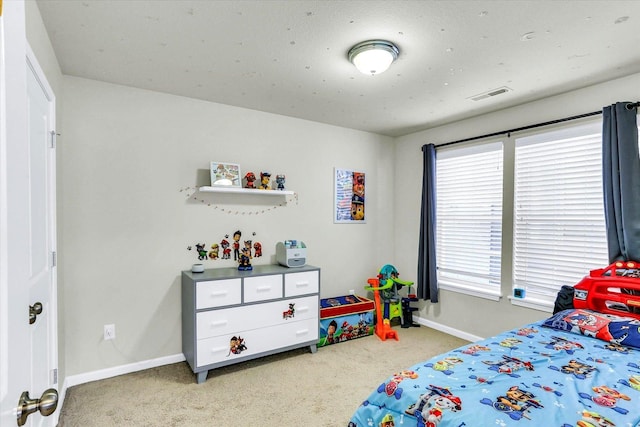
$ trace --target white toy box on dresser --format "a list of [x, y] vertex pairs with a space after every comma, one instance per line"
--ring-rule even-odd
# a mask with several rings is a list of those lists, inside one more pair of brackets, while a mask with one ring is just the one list
[[207, 379], [208, 370], [296, 348], [308, 346], [314, 354], [318, 340], [320, 277], [320, 268], [309, 265], [295, 268], [289, 268], [277, 265], [253, 266], [251, 271], [240, 271], [235, 268], [205, 269], [202, 273], [182, 271], [182, 351], [192, 370], [197, 376], [197, 382], [202, 383]]

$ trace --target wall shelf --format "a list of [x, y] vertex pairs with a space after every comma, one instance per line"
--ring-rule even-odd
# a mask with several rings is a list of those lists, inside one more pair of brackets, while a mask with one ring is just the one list
[[228, 193], [241, 194], [246, 194], [266, 196], [283, 196], [292, 195], [296, 194], [292, 191], [284, 190], [269, 190], [251, 189], [235, 187], [225, 187], [203, 186], [198, 188], [200, 192]]

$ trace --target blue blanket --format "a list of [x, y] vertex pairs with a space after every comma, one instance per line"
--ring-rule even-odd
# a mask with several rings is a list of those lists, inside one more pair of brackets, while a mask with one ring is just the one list
[[[349, 427], [408, 427], [412, 426], [445, 427], [510, 426], [553, 427], [640, 427], [640, 349], [609, 340], [604, 340], [563, 327], [553, 328], [537, 322], [451, 351], [393, 374], [378, 386], [362, 403], [350, 420]], [[627, 327], [639, 331], [640, 321], [631, 321]], [[549, 326], [562, 325], [555, 316]], [[565, 313], [569, 322], [576, 318]]]

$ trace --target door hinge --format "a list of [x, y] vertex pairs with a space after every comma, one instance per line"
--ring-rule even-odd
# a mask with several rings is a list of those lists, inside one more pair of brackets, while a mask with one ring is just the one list
[[56, 267], [57, 265], [57, 253], [56, 251], [52, 251], [51, 256], [52, 254], [52, 267]]
[[55, 132], [55, 130], [51, 130], [50, 133], [51, 138], [50, 141], [50, 148], [56, 148], [57, 138], [60, 134]]

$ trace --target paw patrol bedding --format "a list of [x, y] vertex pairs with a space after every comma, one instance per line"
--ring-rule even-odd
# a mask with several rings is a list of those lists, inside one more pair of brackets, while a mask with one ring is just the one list
[[349, 427], [407, 427], [411, 426], [444, 427], [513, 426], [546, 427], [640, 427], [640, 344], [635, 338], [640, 332], [640, 320], [582, 310], [566, 310], [545, 321], [538, 322], [456, 349], [395, 373], [382, 382], [362, 403], [349, 422]]

